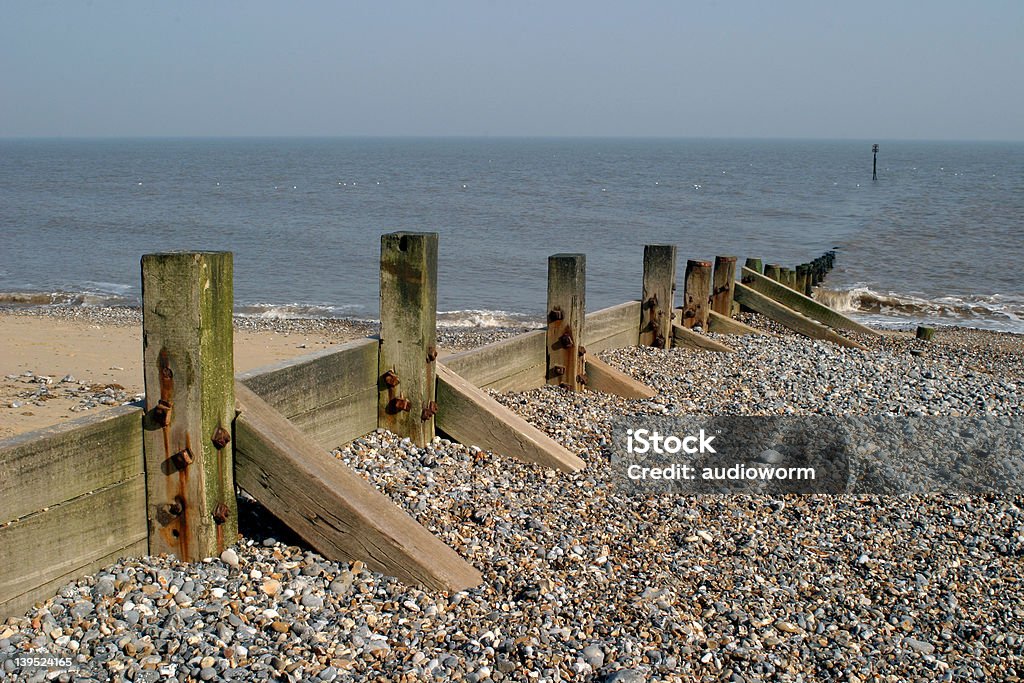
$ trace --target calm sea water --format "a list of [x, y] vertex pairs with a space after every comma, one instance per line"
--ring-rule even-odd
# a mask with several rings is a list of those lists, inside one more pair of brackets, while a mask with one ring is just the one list
[[37, 293], [30, 301], [75, 305], [138, 301], [140, 255], [171, 249], [233, 250], [238, 310], [259, 315], [375, 316], [377, 305], [379, 234], [399, 229], [440, 232], [439, 306], [448, 321], [488, 325], [511, 318], [537, 319], [544, 312], [547, 255], [559, 252], [586, 252], [590, 310], [638, 297], [644, 243], [676, 243], [683, 259], [730, 254], [793, 266], [838, 246], [837, 266], [820, 295], [834, 305], [872, 320], [894, 323], [933, 320], [1024, 332], [1024, 144], [881, 142], [878, 182], [871, 182], [871, 142], [530, 139], [195, 139], [187, 140], [0, 140], [0, 300], [11, 301], [10, 293]]

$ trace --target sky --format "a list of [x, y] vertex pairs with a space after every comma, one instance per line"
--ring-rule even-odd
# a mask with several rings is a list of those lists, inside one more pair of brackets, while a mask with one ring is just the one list
[[1024, 140], [1024, 3], [1020, 0], [861, 0], [854, 2], [775, 0], [558, 1], [507, 0], [283, 1], [0, 1], [0, 137], [273, 136], [615, 136], [866, 139]]

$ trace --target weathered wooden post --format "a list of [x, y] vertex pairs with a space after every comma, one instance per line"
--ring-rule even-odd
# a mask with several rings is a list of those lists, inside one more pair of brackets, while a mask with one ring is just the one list
[[918, 340], [928, 341], [932, 341], [935, 333], [935, 329], [931, 327], [925, 326], [917, 326], [915, 335]]
[[744, 267], [748, 268], [757, 272], [763, 274], [764, 268], [762, 264], [762, 260], [759, 258], [747, 258], [745, 261]]
[[708, 313], [710, 309], [711, 297], [712, 263], [708, 261], [698, 260], [688, 260], [685, 275], [683, 312], [681, 321], [684, 328], [691, 328], [700, 326], [702, 330], [707, 331]]
[[380, 294], [381, 341], [378, 362], [378, 425], [400, 436], [410, 438], [417, 446], [424, 447], [435, 435], [434, 416], [437, 412], [435, 372], [438, 233], [395, 232], [381, 235]]
[[796, 267], [796, 285], [795, 289], [802, 294], [806, 294], [809, 290], [809, 264], [801, 264]]
[[150, 554], [170, 553], [187, 562], [218, 555], [237, 540], [237, 510], [233, 474], [232, 424], [235, 416], [232, 313], [233, 309], [233, 261], [231, 252], [177, 252], [144, 255], [142, 261], [144, 379], [146, 398], [143, 439], [145, 459]]
[[784, 267], [782, 270], [783, 285], [784, 284], [791, 289], [795, 289], [796, 285], [796, 274], [793, 268]]
[[676, 251], [676, 245], [644, 245], [643, 278], [639, 338], [639, 345], [660, 348], [669, 348], [671, 344], [672, 315], [674, 310]]
[[736, 256], [716, 256], [714, 265], [711, 310], [725, 316], [731, 317], [733, 306], [733, 293], [735, 278]]
[[582, 390], [586, 382], [585, 371], [586, 366], [585, 351], [583, 346], [585, 315], [585, 254], [556, 254], [548, 258], [547, 334], [547, 383], [564, 386], [574, 391]]
[[776, 264], [765, 264], [763, 274], [771, 280], [781, 283], [781, 266]]

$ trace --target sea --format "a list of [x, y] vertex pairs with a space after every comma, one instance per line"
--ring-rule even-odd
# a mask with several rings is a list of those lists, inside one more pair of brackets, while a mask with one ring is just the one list
[[[514, 138], [203, 138], [195, 139], [0, 139], [0, 306], [139, 305], [141, 255], [167, 250], [228, 250], [234, 252], [236, 313], [253, 316], [374, 318], [378, 312], [380, 234], [395, 231], [439, 232], [438, 321], [450, 325], [483, 326], [540, 323], [545, 309], [547, 256], [562, 252], [586, 254], [588, 311], [639, 298], [644, 244], [677, 244], [682, 274], [686, 260], [733, 255], [792, 267], [836, 249], [835, 267], [814, 296], [857, 319], [888, 326], [939, 323], [1024, 333], [1024, 143], [885, 141]], [[878, 143], [877, 180], [872, 180], [872, 143]]]

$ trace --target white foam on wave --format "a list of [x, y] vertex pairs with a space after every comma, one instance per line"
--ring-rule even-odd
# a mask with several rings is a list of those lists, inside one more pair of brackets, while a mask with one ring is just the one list
[[878, 292], [863, 284], [857, 284], [848, 289], [836, 290], [820, 287], [813, 292], [815, 299], [839, 312], [854, 313], [876, 322], [895, 324], [910, 321], [922, 322], [926, 321], [973, 326], [1020, 333], [1024, 333], [1024, 296], [1010, 295], [957, 296], [951, 295], [932, 297], [893, 292], [885, 293]]
[[540, 327], [541, 325], [536, 316], [499, 310], [487, 310], [468, 309], [464, 310], [439, 311], [437, 315], [437, 324], [452, 327], [479, 328], [504, 327]]
[[337, 305], [292, 303], [284, 304], [258, 303], [254, 304], [236, 306], [235, 313], [240, 316], [274, 320], [295, 319], [341, 318], [352, 318], [365, 311], [361, 306], [353, 305], [335, 306]]

